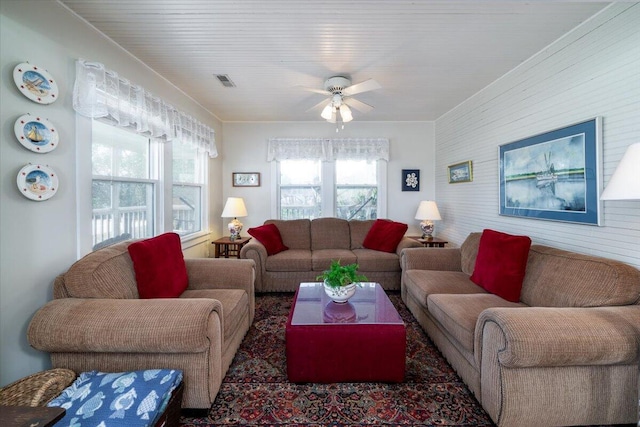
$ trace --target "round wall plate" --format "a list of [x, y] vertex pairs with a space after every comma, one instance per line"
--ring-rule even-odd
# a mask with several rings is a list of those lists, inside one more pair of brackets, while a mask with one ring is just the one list
[[57, 174], [50, 167], [43, 165], [38, 165], [28, 164], [21, 169], [17, 176], [17, 186], [22, 194], [29, 199], [36, 201], [43, 201], [52, 197], [58, 191], [58, 179]]
[[29, 114], [25, 114], [17, 119], [14, 126], [14, 132], [17, 139], [23, 146], [31, 151], [39, 153], [46, 153], [54, 150], [57, 146], [59, 138], [57, 130], [49, 120]]
[[33, 101], [42, 104], [49, 104], [54, 102], [58, 97], [58, 88], [57, 84], [51, 75], [46, 70], [26, 62], [18, 64], [14, 69], [13, 74], [14, 81], [19, 90], [28, 98]]

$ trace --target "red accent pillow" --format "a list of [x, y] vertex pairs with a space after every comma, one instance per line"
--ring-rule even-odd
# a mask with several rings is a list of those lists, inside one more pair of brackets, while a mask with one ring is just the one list
[[499, 296], [511, 302], [519, 302], [521, 290], [525, 274], [531, 240], [528, 236], [515, 236], [491, 230], [485, 229], [482, 234], [479, 245], [474, 271], [470, 279], [489, 292]]
[[254, 237], [264, 245], [267, 251], [268, 255], [274, 255], [278, 253], [289, 249], [283, 242], [279, 230], [275, 224], [267, 224], [265, 225], [248, 229], [247, 233]]
[[158, 298], [178, 298], [188, 286], [188, 278], [179, 235], [175, 233], [166, 233], [155, 237], [132, 243], [127, 248], [133, 263], [139, 295], [141, 299]]
[[362, 244], [364, 248], [393, 253], [402, 239], [408, 228], [407, 224], [392, 221], [385, 219], [377, 219], [372, 226], [366, 236]]

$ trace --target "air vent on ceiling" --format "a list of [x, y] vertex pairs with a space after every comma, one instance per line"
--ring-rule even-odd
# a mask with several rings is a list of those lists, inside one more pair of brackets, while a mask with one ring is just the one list
[[216, 77], [221, 83], [224, 87], [235, 87], [236, 85], [231, 80], [228, 75], [224, 75], [218, 74], [220, 75], [216, 75]]

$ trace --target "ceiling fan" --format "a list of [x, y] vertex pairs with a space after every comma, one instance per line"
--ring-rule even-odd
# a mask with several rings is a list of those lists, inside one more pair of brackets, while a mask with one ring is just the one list
[[306, 90], [328, 96], [329, 97], [308, 110], [309, 111], [319, 107], [325, 105], [320, 116], [331, 123], [336, 123], [338, 111], [343, 123], [353, 120], [352, 113], [350, 107], [365, 113], [373, 109], [373, 107], [354, 98], [353, 95], [382, 88], [375, 80], [371, 79], [352, 85], [350, 78], [343, 76], [334, 76], [327, 79], [324, 83], [324, 90], [311, 88], [303, 88]]

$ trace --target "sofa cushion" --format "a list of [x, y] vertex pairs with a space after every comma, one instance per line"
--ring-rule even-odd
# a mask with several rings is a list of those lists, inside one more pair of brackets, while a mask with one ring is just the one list
[[128, 246], [128, 251], [133, 262], [139, 296], [143, 299], [152, 298], [178, 298], [188, 286], [188, 277], [181, 246], [180, 236], [175, 233], [165, 233], [155, 237], [135, 242]]
[[618, 261], [568, 251], [541, 245], [532, 245], [529, 254], [529, 260], [522, 290], [521, 301], [531, 306], [552, 307], [590, 307], [638, 304], [640, 300], [640, 270]]
[[401, 271], [398, 254], [394, 253], [383, 252], [369, 249], [354, 249], [353, 252], [357, 259], [357, 262], [359, 266], [359, 271], [378, 272], [388, 272]]
[[349, 223], [351, 243], [351, 249], [360, 249], [364, 248], [363, 243], [369, 231], [375, 222], [375, 220], [350, 220]]
[[384, 219], [379, 219], [374, 222], [363, 242], [363, 247], [369, 249], [377, 250], [387, 252], [395, 252], [398, 245], [408, 228], [407, 224], [406, 224]]
[[442, 327], [461, 344], [463, 348], [470, 352], [474, 352], [474, 338], [476, 322], [481, 312], [488, 308], [497, 307], [526, 307], [526, 305], [507, 301], [497, 295], [489, 294], [434, 294], [427, 297], [427, 308], [432, 317], [438, 321]]
[[296, 249], [289, 249], [289, 250], [267, 257], [265, 269], [266, 271], [289, 272], [308, 272], [312, 271], [312, 258], [310, 250]]
[[345, 249], [321, 249], [321, 250], [312, 250], [312, 269], [315, 271], [320, 272], [328, 269], [333, 260], [338, 260], [343, 265], [351, 264], [356, 262], [356, 255], [351, 250]]
[[528, 236], [516, 236], [487, 229], [482, 233], [475, 265], [471, 280], [488, 291], [512, 302], [519, 302], [521, 290], [526, 269], [531, 240]]
[[469, 276], [473, 274], [474, 269], [478, 252], [479, 243], [482, 233], [478, 232], [474, 233], [471, 233], [460, 246], [460, 257], [461, 255], [460, 267], [461, 271], [469, 275]]
[[68, 296], [76, 298], [99, 298], [138, 299], [138, 293], [136, 279], [132, 261], [127, 249], [131, 242], [123, 242], [97, 250], [88, 254], [74, 263], [64, 275], [64, 286]]
[[243, 317], [248, 316], [249, 304], [249, 300], [246, 292], [241, 289], [200, 289], [196, 290], [186, 290], [179, 298], [206, 298], [218, 300], [222, 306], [222, 318], [224, 334], [224, 342], [228, 341], [234, 334], [238, 326], [242, 324]]
[[282, 240], [281, 235], [276, 225], [272, 224], [267, 224], [257, 227], [249, 228], [247, 232], [265, 246], [268, 255], [274, 255], [288, 249], [284, 244]]
[[350, 249], [351, 242], [349, 224], [347, 220], [338, 218], [318, 218], [311, 221], [310, 227], [311, 237], [311, 249], [314, 251], [324, 249]]
[[265, 221], [265, 224], [274, 224], [278, 229], [282, 238], [284, 245], [291, 249], [302, 249], [311, 250], [310, 219], [298, 219], [296, 220], [269, 220]]
[[408, 293], [411, 293], [415, 300], [426, 306], [428, 296], [434, 294], [472, 294], [477, 293], [484, 294], [488, 293], [483, 289], [469, 280], [469, 276], [464, 273], [455, 271], [414, 270], [403, 271], [404, 286]]

